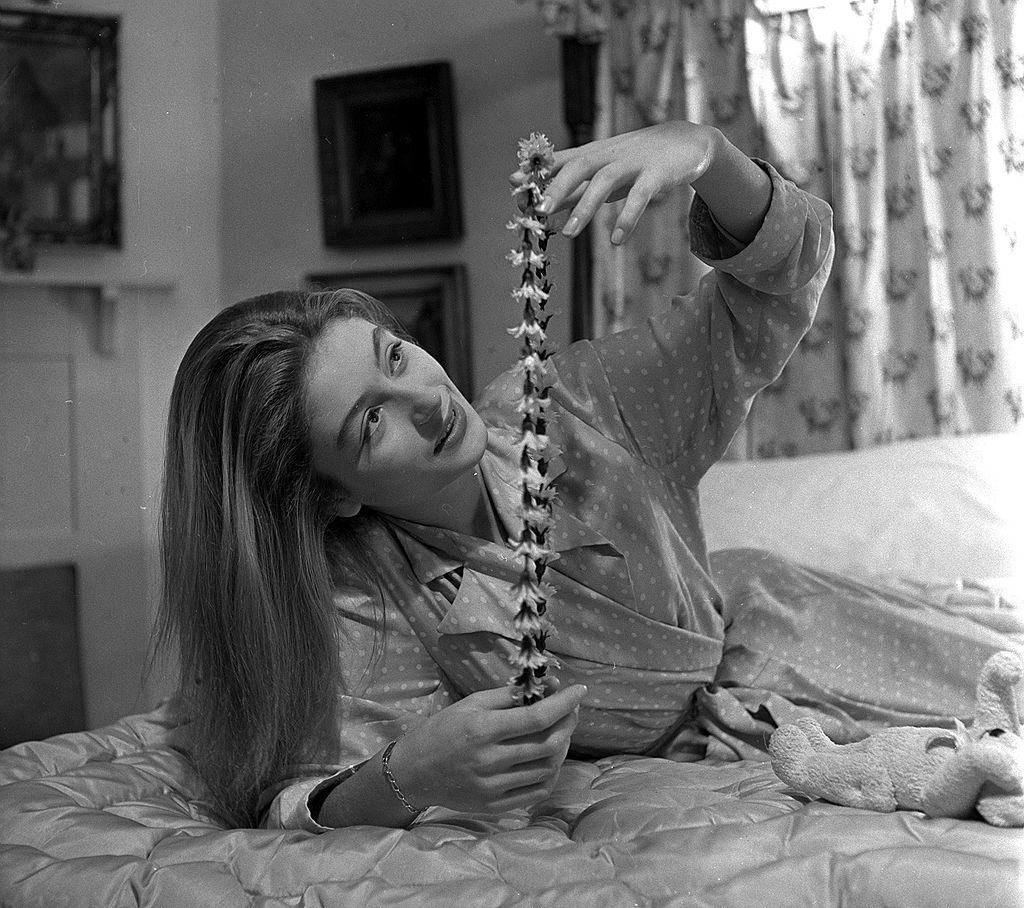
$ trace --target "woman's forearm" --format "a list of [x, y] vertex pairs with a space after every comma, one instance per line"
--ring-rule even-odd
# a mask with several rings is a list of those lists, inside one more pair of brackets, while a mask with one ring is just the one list
[[740, 242], [749, 243], [757, 233], [770, 206], [772, 195], [771, 180], [762, 168], [729, 142], [721, 132], [716, 130], [717, 134], [711, 164], [703, 175], [692, 182], [692, 186], [708, 206], [718, 224]]
[[402, 803], [391, 788], [382, 771], [381, 764], [382, 749], [359, 768], [355, 773], [332, 788], [323, 799], [318, 810], [314, 814], [314, 819], [324, 827], [338, 828], [356, 825], [372, 825], [399, 828], [408, 827], [416, 817]]

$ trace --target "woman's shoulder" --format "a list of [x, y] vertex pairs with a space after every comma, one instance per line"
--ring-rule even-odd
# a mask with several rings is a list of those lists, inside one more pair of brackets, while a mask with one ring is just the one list
[[[522, 393], [523, 373], [518, 364], [496, 376], [475, 398], [474, 407], [484, 420], [492, 424], [519, 424], [520, 420], [517, 409]], [[591, 340], [576, 341], [553, 353], [546, 363], [546, 377], [548, 385], [554, 389], [556, 398], [559, 386], [564, 382], [566, 376], [575, 375], [592, 363], [596, 362], [595, 349]]]
[[474, 396], [474, 407], [479, 410], [500, 401], [508, 399], [513, 390], [520, 386], [521, 377], [517, 364], [502, 372], [488, 382], [484, 388]]

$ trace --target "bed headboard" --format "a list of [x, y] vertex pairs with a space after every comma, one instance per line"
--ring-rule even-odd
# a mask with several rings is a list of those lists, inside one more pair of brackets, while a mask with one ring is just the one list
[[748, 546], [766, 548], [819, 567], [869, 573], [894, 574], [930, 580], [1024, 577], [1024, 432], [925, 439], [847, 452], [782, 459], [717, 463], [703, 480], [700, 489], [709, 550]]

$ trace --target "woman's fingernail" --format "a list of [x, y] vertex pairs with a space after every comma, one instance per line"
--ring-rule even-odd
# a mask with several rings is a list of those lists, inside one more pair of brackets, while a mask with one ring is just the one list
[[537, 211], [542, 214], [546, 214], [550, 212], [552, 205], [551, 200], [547, 197], [543, 197], [537, 206]]
[[615, 228], [611, 235], [611, 244], [617, 245], [621, 243], [624, 235], [623, 229], [619, 228]]
[[575, 236], [579, 223], [579, 218], [574, 216], [569, 219], [562, 231], [563, 235], [572, 237]]

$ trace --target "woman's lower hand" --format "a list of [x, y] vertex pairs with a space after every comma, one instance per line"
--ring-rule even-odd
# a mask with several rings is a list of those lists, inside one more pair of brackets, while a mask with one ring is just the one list
[[416, 805], [440, 805], [459, 810], [500, 812], [531, 805], [550, 795], [569, 747], [571, 735], [578, 721], [578, 708], [587, 691], [582, 685], [573, 685], [529, 706], [518, 706], [509, 687], [477, 692], [435, 714], [397, 742], [390, 759], [390, 767], [404, 794]]
[[578, 235], [591, 221], [605, 202], [627, 199], [612, 229], [611, 241], [616, 244], [624, 242], [634, 230], [648, 204], [678, 186], [693, 183], [706, 173], [726, 139], [715, 127], [682, 121], [671, 121], [556, 152], [551, 179], [538, 210], [543, 214], [572, 210], [561, 232], [569, 237]]

